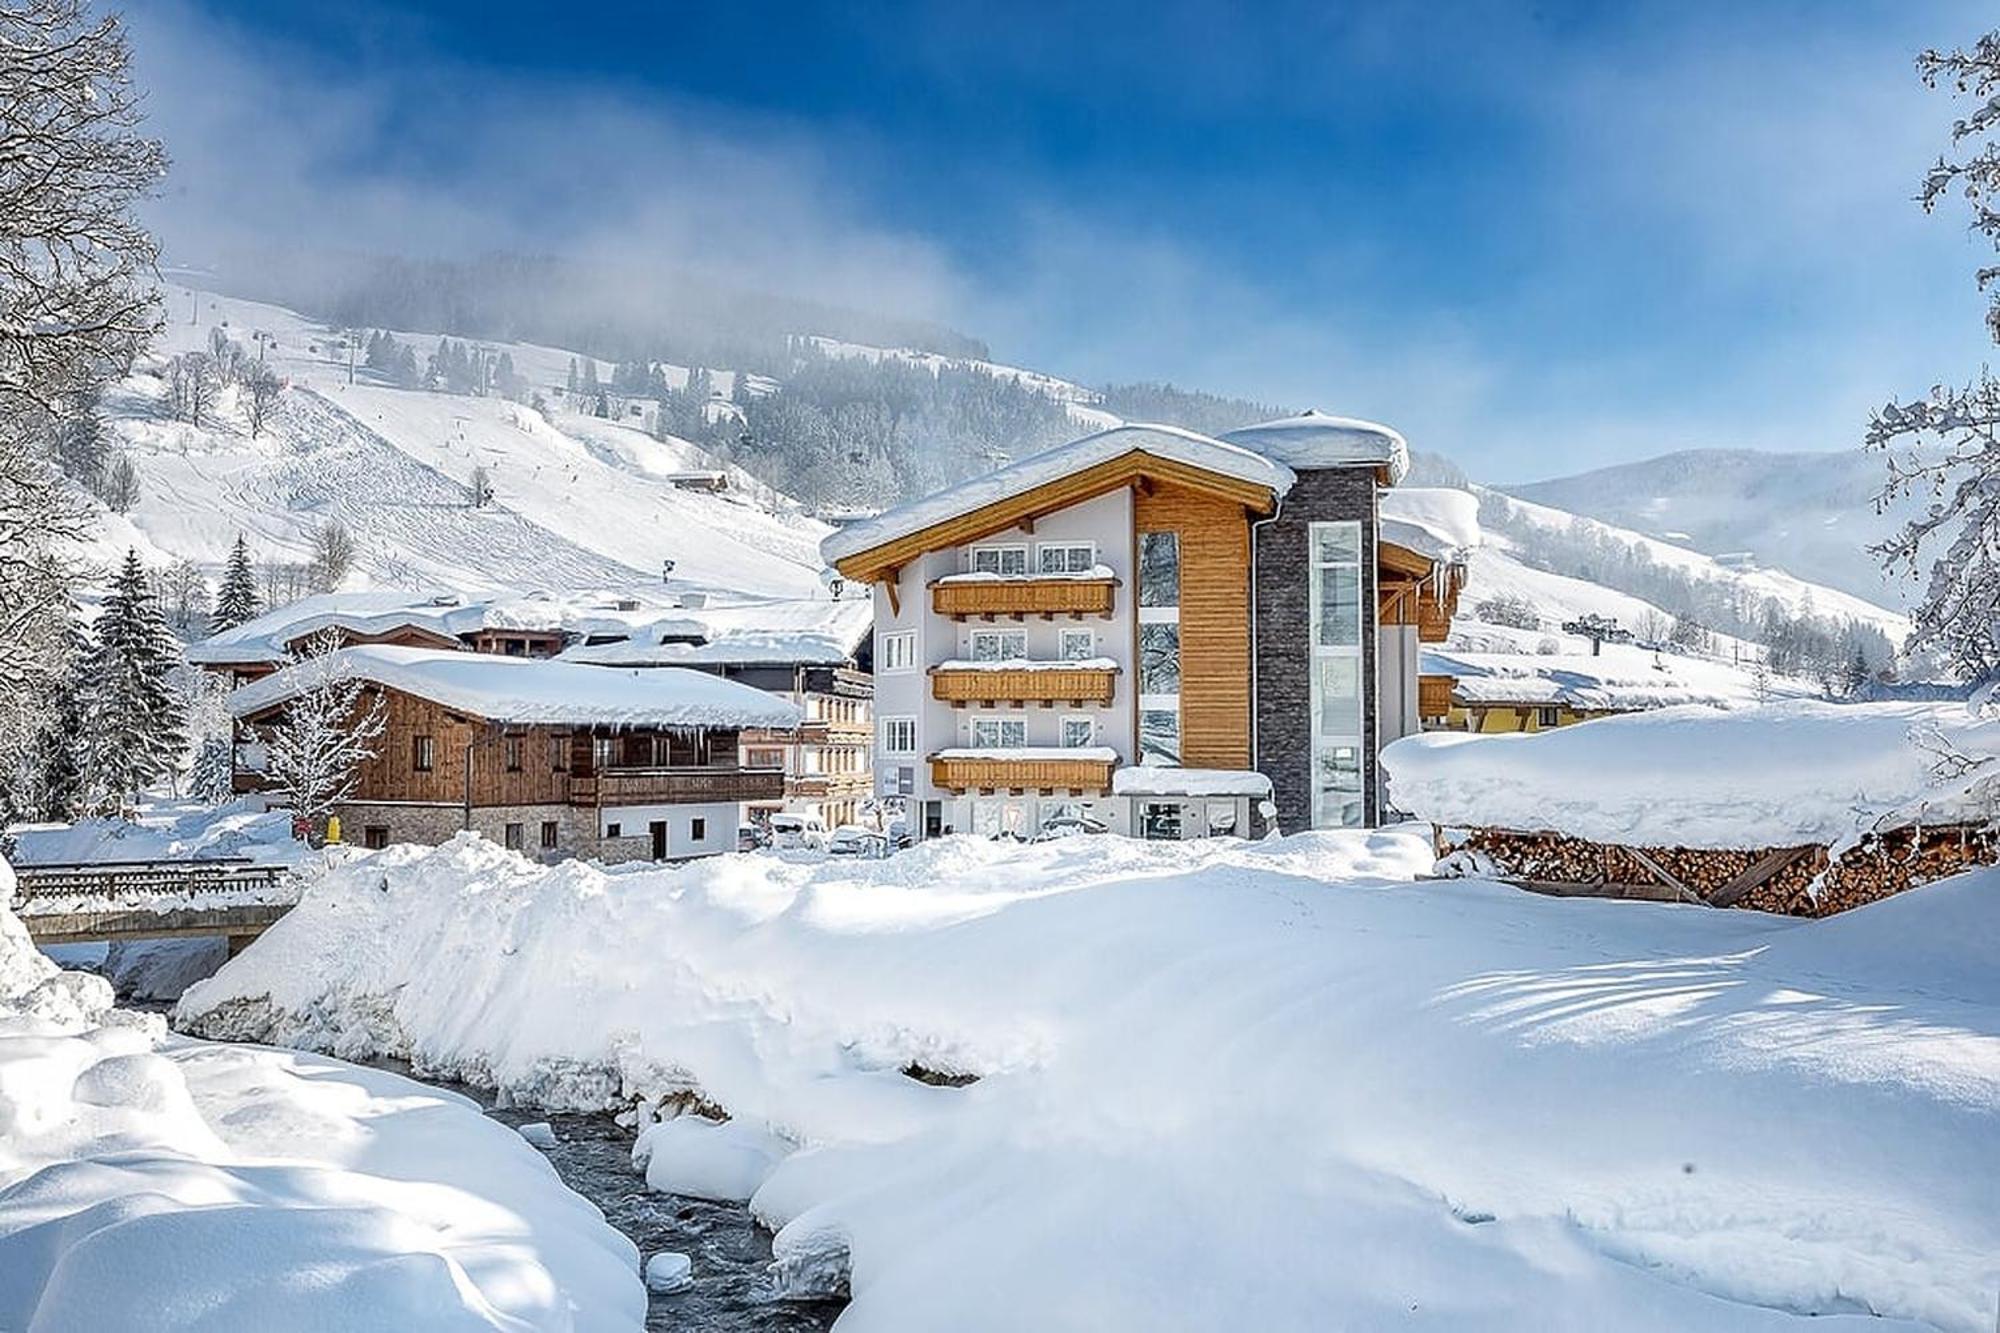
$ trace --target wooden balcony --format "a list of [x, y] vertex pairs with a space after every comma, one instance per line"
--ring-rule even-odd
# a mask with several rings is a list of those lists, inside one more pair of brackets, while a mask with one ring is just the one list
[[979, 618], [990, 620], [1002, 617], [1020, 620], [1034, 614], [1048, 620], [1060, 615], [1075, 617], [1094, 615], [1109, 619], [1113, 613], [1115, 578], [1048, 577], [941, 580], [930, 583], [934, 613], [956, 619]]
[[959, 754], [931, 757], [932, 785], [954, 791], [1007, 792], [1044, 791], [1074, 794], [1103, 794], [1109, 792], [1116, 759], [1090, 755], [1083, 757], [1017, 757]]
[[580, 806], [613, 806], [783, 799], [785, 780], [781, 769], [719, 767], [613, 768], [594, 774], [571, 777], [569, 803]]
[[1113, 699], [1118, 668], [1114, 666], [1086, 666], [1079, 664], [1037, 664], [1018, 667], [978, 667], [942, 665], [930, 668], [933, 697], [955, 706], [1039, 703], [1048, 708], [1060, 703], [1075, 707], [1109, 705]]
[[1456, 684], [1456, 677], [1444, 674], [1421, 674], [1418, 679], [1419, 717], [1424, 718], [1442, 718], [1449, 715], [1453, 703], [1452, 694]]
[[815, 799], [848, 797], [863, 798], [872, 794], [873, 781], [872, 773], [864, 772], [798, 775], [788, 779], [787, 794], [792, 797]]

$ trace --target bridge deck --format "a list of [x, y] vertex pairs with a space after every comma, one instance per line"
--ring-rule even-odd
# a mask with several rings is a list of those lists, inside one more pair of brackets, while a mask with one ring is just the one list
[[284, 866], [258, 865], [240, 858], [175, 861], [24, 865], [16, 868], [17, 884], [13, 908], [37, 943], [63, 944], [126, 938], [222, 935], [238, 941], [256, 936], [290, 909], [297, 898]]

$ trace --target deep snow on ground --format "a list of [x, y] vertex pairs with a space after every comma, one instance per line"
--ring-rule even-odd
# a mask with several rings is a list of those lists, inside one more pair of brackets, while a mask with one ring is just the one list
[[483, 1117], [469, 1099], [311, 1055], [171, 1038], [158, 1017], [112, 1011], [110, 984], [96, 975], [62, 971], [38, 953], [4, 905], [12, 877], [0, 861], [0, 1328], [46, 1333], [212, 1329], [630, 1330], [638, 1327], [646, 1309], [634, 1250], [513, 1131]]
[[[1438, 824], [1556, 832], [1597, 841], [1632, 845], [1746, 849], [1826, 844], [1842, 849], [1872, 830], [1913, 824], [1977, 822], [1991, 806], [2000, 754], [2000, 721], [1965, 703], [1834, 703], [1795, 699], [1736, 711], [1692, 705], [1625, 715], [1534, 733], [1484, 735], [1438, 731], [1402, 738], [1385, 749], [1383, 760], [1395, 806]], [[1968, 767], [1939, 763], [1943, 754], [1954, 755]]]
[[[476, 838], [355, 858], [331, 872], [277, 928], [184, 998], [176, 1021], [209, 1033], [400, 1057], [553, 1108], [645, 1103], [691, 1092], [734, 1113], [737, 1133], [677, 1132], [663, 1177], [696, 1175], [704, 1134], [729, 1156], [710, 1164], [718, 1188], [741, 1189], [765, 1130], [800, 1145], [758, 1184], [751, 1207], [780, 1227], [774, 1252], [793, 1290], [852, 1276], [843, 1329], [1412, 1328], [1683, 1330], [1932, 1326], [1985, 1333], [2000, 1284], [2000, 977], [2000, 874], [1969, 875], [1822, 923], [1649, 904], [1540, 898], [1485, 882], [1411, 882], [1431, 861], [1424, 830], [1183, 844], [1084, 839], [1027, 847], [946, 838], [882, 862], [805, 864], [741, 854], [679, 868], [537, 867]], [[931, 1086], [900, 1070], [981, 1075], [967, 1087]]]

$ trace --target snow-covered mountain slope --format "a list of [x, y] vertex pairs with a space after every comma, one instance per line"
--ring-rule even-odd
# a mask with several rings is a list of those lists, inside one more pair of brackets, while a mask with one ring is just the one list
[[1521, 499], [1588, 516], [1717, 556], [1753, 560], [1885, 605], [1900, 605], [1906, 585], [1886, 577], [1866, 548], [1901, 525], [1900, 509], [1878, 515], [1872, 502], [1886, 475], [1882, 458], [1856, 449], [1809, 453], [1771, 453], [1704, 448], [1530, 484], [1499, 488]]
[[1124, 423], [1123, 418], [1102, 408], [1103, 395], [1099, 391], [1038, 371], [980, 359], [957, 357], [905, 348], [882, 348], [814, 336], [804, 339], [828, 357], [899, 361], [928, 369], [934, 376], [944, 369], [975, 371], [1013, 382], [1064, 404], [1072, 420], [1088, 430], [1108, 429]]
[[[303, 561], [317, 526], [336, 517], [359, 538], [358, 582], [461, 589], [599, 587], [661, 580], [665, 562], [673, 562], [668, 586], [710, 592], [802, 597], [818, 589], [817, 542], [826, 530], [783, 497], [686, 440], [660, 440], [615, 422], [511, 402], [373, 385], [361, 370], [350, 385], [345, 351], [334, 331], [277, 307], [171, 287], [167, 306], [173, 316], [149, 361], [105, 399], [111, 427], [140, 471], [141, 500], [128, 516], [107, 515], [101, 548], [136, 545], [150, 562], [182, 557], [217, 566], [240, 531], [259, 560]], [[226, 391], [201, 428], [169, 418], [163, 407], [163, 363], [178, 352], [204, 349], [215, 326], [264, 359], [288, 382], [279, 409], [262, 438], [252, 438], [234, 394]], [[518, 372], [534, 384], [562, 384], [572, 354], [525, 344], [505, 344]], [[670, 478], [689, 471], [724, 471], [734, 484], [722, 495], [683, 489]], [[484, 468], [495, 492], [491, 505], [473, 507], [468, 486], [475, 468]]]
[[[1808, 581], [1782, 569], [1722, 560], [1678, 544], [1564, 510], [1523, 500], [1490, 488], [1473, 487], [1481, 499], [1481, 524], [1489, 544], [1497, 543], [1524, 565], [1542, 567], [1561, 562], [1557, 550], [1586, 541], [1605, 549], [1623, 552], [1656, 568], [1725, 591], [1742, 606], [1752, 607], [1774, 598], [1796, 615], [1809, 611], [1816, 616], [1874, 625], [1898, 645], [1909, 632], [1908, 617], [1879, 603], [1832, 586]], [[1596, 575], [1611, 583], [1610, 574]]]

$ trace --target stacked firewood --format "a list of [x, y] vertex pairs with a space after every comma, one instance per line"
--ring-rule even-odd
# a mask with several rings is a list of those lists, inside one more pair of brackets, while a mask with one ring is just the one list
[[1674, 899], [1816, 917], [1859, 906], [1974, 866], [2000, 862], [2000, 841], [1991, 830], [1967, 824], [1927, 828], [1903, 827], [1874, 835], [1830, 863], [1825, 846], [1753, 849], [1643, 848], [1606, 844], [1554, 833], [1487, 828], [1470, 830], [1456, 845], [1506, 876], [1537, 887], [1608, 896]]

